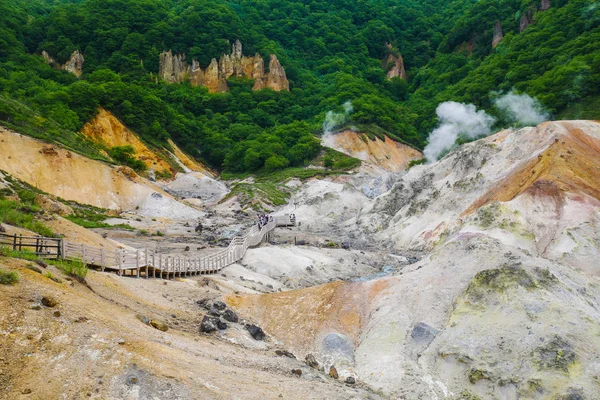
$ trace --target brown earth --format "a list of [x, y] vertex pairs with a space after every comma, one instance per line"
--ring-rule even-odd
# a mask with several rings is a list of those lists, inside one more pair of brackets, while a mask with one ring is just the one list
[[153, 192], [159, 192], [164, 196], [168, 196], [161, 188], [138, 176], [131, 169], [124, 167], [114, 167], [102, 162], [90, 159], [57, 146], [47, 144], [43, 142], [8, 130], [0, 126], [0, 169], [21, 180], [51, 195], [103, 208], [119, 210], [133, 208], [146, 197]]
[[125, 146], [129, 145], [133, 147], [135, 151], [135, 157], [144, 162], [148, 168], [155, 170], [157, 172], [166, 172], [173, 173], [175, 172], [168, 162], [142, 142], [135, 133], [131, 131], [125, 126], [112, 114], [100, 107], [97, 115], [89, 122], [83, 126], [81, 133], [92, 140], [103, 145], [108, 148], [119, 146]]
[[[194, 283], [170, 281], [166, 286], [159, 280], [137, 280], [135, 285], [123, 284], [134, 279], [89, 271], [86, 285], [69, 281], [53, 268], [52, 273], [64, 281], [60, 284], [24, 267], [26, 263], [19, 260], [0, 258], [0, 267], [18, 272], [21, 281], [13, 286], [0, 285], [0, 365], [0, 399], [39, 399], [62, 398], [68, 399], [145, 398], [177, 399], [186, 398], [219, 399], [278, 399], [353, 399], [379, 398], [361, 389], [344, 385], [324, 376], [320, 378], [300, 361], [274, 355], [274, 350], [246, 348], [217, 339], [214, 335], [200, 335], [196, 328], [202, 314], [189, 311], [189, 306], [206, 291]], [[167, 323], [169, 331], [163, 332], [141, 322], [136, 314]], [[59, 304], [51, 309], [40, 304], [43, 296], [53, 297]], [[291, 373], [291, 369], [303, 369], [301, 379]], [[137, 287], [133, 292], [129, 286]]]
[[344, 153], [393, 172], [397, 172], [405, 170], [411, 160], [418, 160], [423, 158], [422, 153], [404, 144], [396, 142], [386, 136], [384, 142], [376, 137], [374, 141], [370, 139], [364, 134], [348, 130], [332, 135], [333, 145], [332, 147]]

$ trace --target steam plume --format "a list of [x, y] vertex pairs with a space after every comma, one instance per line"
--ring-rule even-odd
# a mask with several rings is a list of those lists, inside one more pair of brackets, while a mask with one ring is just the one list
[[323, 144], [329, 147], [334, 147], [333, 134], [334, 129], [342, 124], [347, 121], [349, 115], [352, 113], [353, 109], [352, 105], [350, 101], [346, 101], [343, 105], [344, 111], [343, 113], [337, 113], [332, 111], [328, 111], [326, 115], [325, 119], [323, 123], [323, 133], [322, 140]]
[[499, 98], [494, 101], [495, 106], [509, 117], [511, 121], [521, 126], [536, 125], [549, 119], [549, 114], [543, 110], [542, 106], [538, 100], [529, 96], [526, 94], [518, 94], [513, 91]]
[[461, 103], [451, 101], [442, 103], [436, 108], [436, 113], [440, 121], [440, 125], [429, 135], [429, 142], [424, 151], [425, 158], [430, 162], [436, 161], [444, 152], [452, 148], [455, 144], [459, 136], [462, 135], [472, 139], [490, 134], [491, 128], [495, 121], [495, 118], [489, 115], [482, 110], [477, 110], [474, 105]]

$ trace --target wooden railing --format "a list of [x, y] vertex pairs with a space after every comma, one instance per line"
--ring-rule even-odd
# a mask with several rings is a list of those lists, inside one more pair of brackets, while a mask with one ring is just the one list
[[12, 246], [14, 250], [30, 247], [36, 249], [36, 254], [65, 259], [79, 259], [90, 265], [98, 266], [104, 271], [108, 269], [117, 271], [119, 275], [127, 274], [139, 276], [143, 273], [146, 278], [151, 276], [169, 279], [175, 277], [217, 272], [223, 268], [242, 259], [248, 248], [256, 246], [268, 237], [276, 226], [290, 226], [295, 224], [295, 218], [287, 214], [283, 216], [270, 217], [267, 223], [261, 227], [253, 225], [245, 236], [233, 238], [228, 247], [208, 256], [200, 257], [183, 257], [166, 255], [147, 248], [143, 249], [131, 249], [108, 250], [83, 244], [71, 242], [56, 238], [32, 237], [25, 237], [14, 235], [0, 235], [0, 245]]

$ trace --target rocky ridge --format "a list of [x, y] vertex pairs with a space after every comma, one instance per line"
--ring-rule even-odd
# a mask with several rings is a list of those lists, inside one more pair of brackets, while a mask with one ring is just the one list
[[404, 80], [408, 79], [407, 78], [403, 59], [398, 51], [393, 49], [391, 44], [387, 43], [387, 48], [389, 53], [387, 57], [382, 61], [382, 67], [386, 74], [387, 79], [391, 79], [395, 77], [398, 77]]
[[85, 62], [84, 56], [77, 50], [75, 50], [65, 64], [60, 64], [53, 58], [44, 50], [41, 54], [48, 64], [52, 65], [57, 69], [64, 70], [73, 74], [77, 77], [81, 77], [83, 70], [84, 60]]
[[242, 55], [242, 43], [237, 39], [233, 44], [231, 53], [222, 55], [218, 62], [214, 57], [208, 66], [203, 70], [197, 60], [192, 60], [191, 65], [187, 62], [186, 54], [174, 54], [170, 51], [165, 51], [160, 54], [159, 74], [160, 78], [169, 83], [180, 83], [188, 80], [193, 86], [206, 86], [211, 93], [228, 92], [227, 79], [232, 76], [249, 78], [254, 80], [253, 90], [259, 90], [267, 88], [277, 91], [289, 91], [289, 84], [284, 69], [275, 55], [270, 55], [268, 72], [265, 72], [264, 60], [259, 53], [249, 57]]

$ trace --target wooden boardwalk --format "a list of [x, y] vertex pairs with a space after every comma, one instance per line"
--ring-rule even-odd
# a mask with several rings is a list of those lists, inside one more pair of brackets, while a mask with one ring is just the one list
[[[159, 253], [148, 248], [131, 250], [126, 249], [110, 250], [62, 240], [38, 237], [27, 237], [12, 235], [4, 235], [4, 240], [0, 240], [0, 245], [8, 245], [17, 250], [35, 246], [36, 251], [40, 256], [82, 260], [87, 264], [100, 267], [102, 271], [109, 270], [115, 271], [120, 275], [126, 274], [135, 276], [154, 277], [168, 279], [176, 277], [215, 273], [228, 266], [242, 259], [247, 249], [258, 245], [270, 236], [271, 232], [278, 226], [288, 226], [295, 225], [295, 218], [287, 214], [282, 216], [270, 217], [268, 222], [261, 227], [253, 225], [245, 236], [233, 238], [228, 247], [213, 254], [202, 257], [182, 257]], [[52, 247], [46, 244], [52, 242]], [[42, 243], [47, 245], [42, 247]]]

